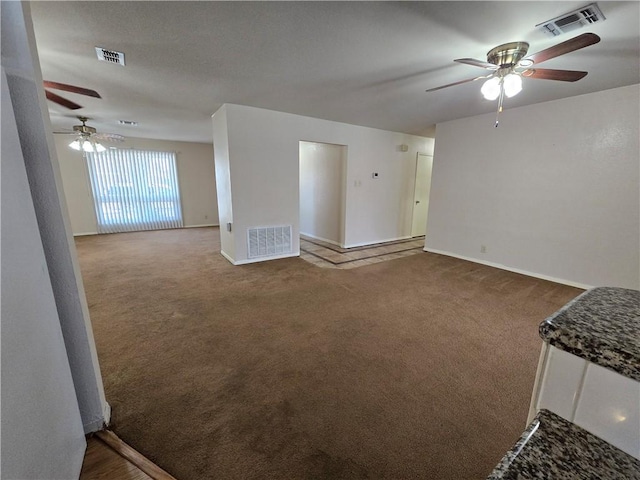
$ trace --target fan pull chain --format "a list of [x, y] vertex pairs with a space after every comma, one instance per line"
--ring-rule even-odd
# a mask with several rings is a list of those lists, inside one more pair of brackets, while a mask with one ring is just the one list
[[503, 109], [504, 91], [504, 87], [502, 81], [500, 84], [500, 92], [498, 104], [498, 108], [496, 116], [496, 119], [494, 127], [497, 128], [499, 125], [499, 116]]

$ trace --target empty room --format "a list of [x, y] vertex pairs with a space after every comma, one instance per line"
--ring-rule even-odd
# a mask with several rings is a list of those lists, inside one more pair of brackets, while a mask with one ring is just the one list
[[638, 2], [265, 2], [27, 1], [2, 4], [2, 479], [359, 479], [640, 478], [640, 20]]

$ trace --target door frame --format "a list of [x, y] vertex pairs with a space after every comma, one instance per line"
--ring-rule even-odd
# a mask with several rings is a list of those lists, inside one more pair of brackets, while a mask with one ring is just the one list
[[[415, 219], [416, 199], [415, 201], [416, 194], [416, 190], [418, 182], [418, 173], [420, 157], [421, 155], [431, 158], [431, 172], [432, 174], [433, 158], [433, 154], [418, 151], [415, 158], [414, 179], [414, 189], [412, 199], [411, 220], [411, 227], [410, 236], [411, 238], [423, 235], [414, 235], [415, 227]], [[428, 208], [427, 210], [427, 218], [425, 218], [425, 226], [428, 219]], [[430, 186], [431, 182], [431, 176], [430, 174], [428, 181]], [[430, 195], [430, 187], [429, 192], [428, 198]]]

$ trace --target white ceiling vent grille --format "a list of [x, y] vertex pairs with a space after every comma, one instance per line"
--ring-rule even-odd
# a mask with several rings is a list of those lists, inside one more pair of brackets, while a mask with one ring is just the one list
[[551, 36], [557, 36], [583, 27], [606, 19], [596, 3], [594, 3], [537, 25], [536, 28], [540, 28], [542, 31]]
[[125, 58], [124, 53], [120, 52], [113, 51], [100, 47], [95, 47], [98, 59], [106, 62], [120, 65], [125, 67]]
[[291, 253], [292, 249], [291, 234], [291, 225], [286, 226], [268, 227], [260, 227], [248, 229], [248, 258], [252, 258], [281, 255], [287, 253]]

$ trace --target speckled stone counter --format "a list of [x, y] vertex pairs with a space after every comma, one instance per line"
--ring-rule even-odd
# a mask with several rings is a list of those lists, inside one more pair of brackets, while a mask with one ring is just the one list
[[553, 346], [606, 368], [613, 370], [627, 377], [640, 381], [640, 291], [609, 287], [599, 287], [588, 290], [543, 322], [539, 328], [540, 336]]
[[614, 447], [583, 429], [548, 411], [543, 409], [536, 416], [515, 445], [503, 458], [486, 480], [522, 480], [533, 479], [550, 480], [640, 480], [640, 461]]

